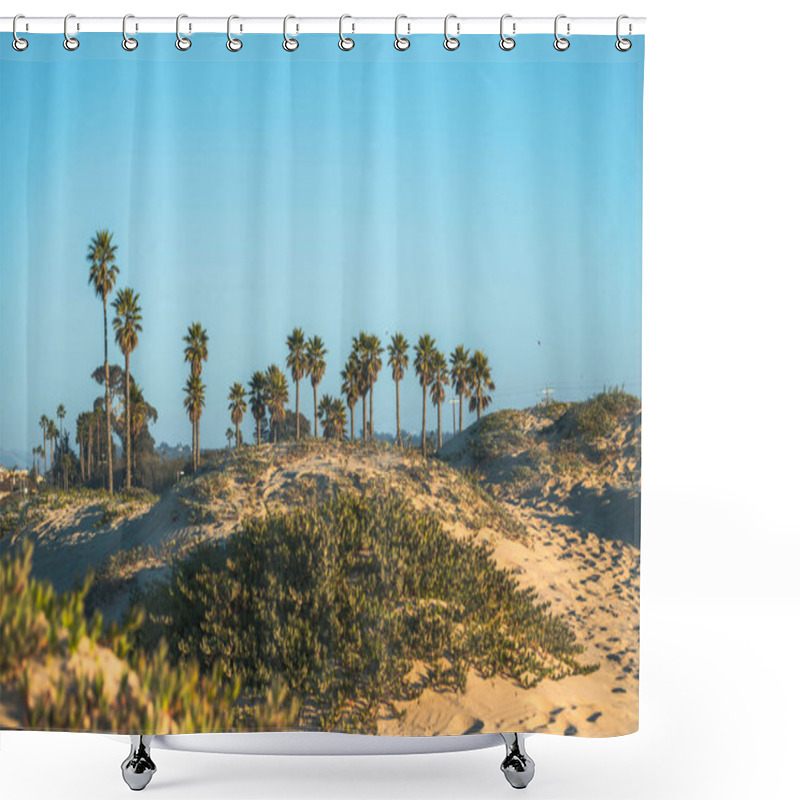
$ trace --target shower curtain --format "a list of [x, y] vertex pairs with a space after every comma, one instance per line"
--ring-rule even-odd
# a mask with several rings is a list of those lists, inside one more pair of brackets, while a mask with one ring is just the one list
[[69, 51], [61, 35], [29, 35], [25, 51], [1, 36], [0, 375], [1, 727], [143, 733], [309, 730], [415, 736], [509, 730], [606, 737], [634, 732], [638, 724], [641, 359], [641, 171], [643, 36], [622, 52], [613, 35], [574, 36], [563, 51], [546, 35], [523, 36], [507, 51], [490, 35], [463, 36], [453, 51], [434, 35], [411, 36], [408, 49], [397, 48], [391, 35], [355, 35], [348, 51], [335, 34], [301, 34], [293, 51], [280, 35], [241, 35], [242, 47], [227, 49], [225, 34], [194, 34], [186, 51], [168, 34], [142, 34], [137, 49], [121, 48], [119, 34], [87, 34]]

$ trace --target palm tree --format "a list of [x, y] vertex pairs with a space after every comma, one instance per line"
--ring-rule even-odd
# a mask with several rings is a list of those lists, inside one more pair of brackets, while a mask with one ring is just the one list
[[426, 433], [426, 417], [427, 389], [433, 374], [434, 359], [436, 351], [435, 340], [428, 334], [424, 334], [419, 337], [418, 343], [415, 347], [415, 355], [414, 366], [422, 391], [422, 450], [423, 456], [427, 456]]
[[360, 337], [361, 343], [362, 365], [364, 371], [363, 380], [365, 388], [369, 390], [369, 436], [371, 441], [374, 435], [373, 392], [377, 377], [382, 367], [382, 358], [383, 348], [377, 335], [361, 333]]
[[451, 365], [450, 376], [454, 390], [458, 396], [459, 400], [459, 432], [463, 431], [463, 400], [464, 394], [468, 394], [468, 379], [470, 368], [470, 352], [463, 345], [459, 344], [450, 355], [450, 363]]
[[241, 443], [240, 424], [247, 410], [247, 397], [246, 392], [241, 383], [236, 382], [230, 387], [228, 399], [229, 403], [228, 407], [231, 415], [231, 420], [235, 426], [235, 435], [236, 447], [238, 448]]
[[[270, 424], [273, 434], [273, 443], [277, 443], [278, 424], [285, 419], [285, 407], [289, 400], [289, 391], [286, 377], [277, 365], [273, 364], [268, 368], [266, 376], [265, 403], [270, 413]], [[298, 424], [298, 440], [299, 438], [299, 422]]]
[[82, 483], [86, 481], [87, 474], [86, 467], [86, 453], [87, 449], [86, 445], [87, 435], [90, 428], [89, 423], [89, 416], [87, 412], [83, 412], [78, 415], [76, 422], [76, 437], [79, 447], [79, 452]]
[[46, 453], [47, 435], [49, 427], [49, 420], [47, 416], [43, 414], [40, 418], [39, 425], [42, 430], [43, 440], [43, 456], [44, 454], [43, 463], [44, 463], [43, 474], [46, 474], [47, 470], [47, 457]]
[[131, 354], [138, 344], [138, 334], [142, 329], [141, 323], [142, 317], [139, 302], [139, 294], [134, 292], [130, 286], [119, 290], [112, 304], [115, 311], [113, 322], [116, 342], [125, 358], [125, 394], [126, 462], [126, 489], [131, 489], [131, 460], [132, 434], [130, 406], [130, 358]]
[[392, 338], [391, 343], [388, 348], [388, 361], [389, 365], [392, 369], [392, 377], [396, 385], [396, 406], [397, 440], [398, 445], [402, 447], [402, 439], [400, 417], [400, 401], [399, 382], [402, 380], [409, 361], [407, 352], [409, 345], [403, 334], [398, 332]]
[[[190, 418], [193, 428], [193, 432], [199, 432], [199, 421], [205, 402], [205, 385], [203, 384], [199, 374], [192, 373], [189, 377], [186, 382], [184, 389], [186, 396], [184, 399], [184, 406]], [[199, 448], [193, 449], [193, 469], [196, 470], [199, 465]], [[197, 438], [195, 438], [195, 444], [197, 444]]]
[[307, 373], [310, 378], [313, 391], [314, 409], [314, 437], [317, 438], [318, 434], [318, 430], [317, 423], [318, 419], [317, 406], [317, 388], [325, 373], [326, 367], [325, 357], [327, 351], [322, 340], [319, 336], [315, 336], [306, 342], [306, 363]]
[[[193, 322], [189, 326], [183, 340], [185, 344], [184, 353], [184, 361], [190, 363], [192, 376], [201, 376], [203, 362], [208, 360], [208, 334], [199, 322]], [[193, 462], [199, 466], [199, 414], [194, 419], [193, 432]]]
[[478, 420], [480, 420], [482, 412], [493, 401], [487, 391], [494, 391], [496, 387], [491, 378], [491, 369], [489, 365], [487, 356], [481, 350], [475, 350], [471, 359], [469, 373], [469, 385], [470, 395], [469, 408], [471, 412], [476, 411]]
[[446, 397], [446, 392], [445, 388], [449, 383], [449, 379], [447, 361], [443, 353], [437, 349], [434, 354], [432, 366], [431, 384], [431, 388], [430, 392], [432, 401], [437, 408], [437, 431], [438, 449], [442, 449], [441, 407]]
[[59, 404], [57, 408], [56, 414], [59, 420], [60, 435], [63, 435], [63, 421], [66, 416], [66, 410], [63, 404]]
[[341, 373], [342, 382], [341, 391], [345, 398], [347, 406], [350, 412], [350, 440], [354, 441], [354, 410], [360, 397], [360, 369], [357, 361], [353, 355], [351, 355]]
[[235, 435], [234, 431], [229, 427], [226, 431], [226, 437], [228, 444], [228, 448], [231, 449], [231, 444], [233, 439]]
[[296, 327], [286, 341], [289, 352], [286, 361], [287, 366], [291, 371], [292, 378], [295, 383], [296, 389], [296, 407], [295, 411], [296, 419], [296, 438], [299, 442], [300, 434], [299, 395], [299, 385], [301, 380], [305, 377], [308, 372], [308, 360], [305, 345], [305, 334], [301, 328]]
[[252, 375], [249, 385], [249, 398], [251, 410], [256, 422], [257, 434], [257, 444], [261, 445], [261, 422], [265, 415], [265, 395], [267, 379], [265, 373], [261, 371], [257, 371]]
[[[48, 428], [47, 437], [50, 443], [50, 453], [51, 469], [54, 469], [54, 442], [59, 436], [58, 428], [53, 420], [48, 420]], [[55, 478], [55, 473], [53, 477]]]
[[113, 493], [113, 474], [110, 401], [107, 323], [107, 299], [114, 287], [119, 269], [115, 262], [116, 258], [117, 245], [113, 243], [113, 235], [106, 228], [97, 232], [90, 242], [88, 248], [87, 259], [91, 264], [89, 272], [89, 284], [103, 303], [104, 349], [105, 405], [107, 452], [108, 493]]
[[133, 378], [131, 378], [130, 391], [131, 424], [132, 438], [131, 448], [132, 464], [132, 473], [135, 473], [136, 467], [136, 443], [141, 432], [149, 422], [157, 423], [158, 417], [157, 410], [149, 403], [145, 399], [142, 390]]
[[349, 360], [356, 365], [357, 371], [357, 383], [358, 395], [362, 402], [362, 441], [366, 441], [367, 435], [367, 414], [366, 401], [368, 389], [368, 385], [366, 381], [366, 376], [364, 348], [366, 341], [367, 333], [361, 332], [358, 337], [353, 337], [352, 342], [352, 348]]
[[341, 399], [332, 397], [326, 394], [321, 399], [319, 409], [319, 416], [323, 423], [324, 438], [333, 439], [341, 440], [347, 420], [347, 413], [345, 405]]
[[33, 446], [32, 451], [32, 461], [34, 476], [34, 480], [38, 473], [38, 446]]

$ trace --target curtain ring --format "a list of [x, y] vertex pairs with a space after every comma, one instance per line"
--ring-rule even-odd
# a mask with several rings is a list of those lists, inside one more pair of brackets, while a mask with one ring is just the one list
[[295, 52], [299, 47], [299, 40], [288, 36], [288, 20], [297, 18], [292, 15], [288, 15], [284, 18], [283, 29], [283, 34], [284, 40], [282, 44], [284, 50], [288, 52]]
[[127, 51], [134, 51], [138, 46], [138, 39], [127, 36], [127, 20], [135, 18], [133, 14], [128, 14], [123, 17], [122, 26], [122, 47]]
[[[410, 39], [399, 35], [399, 23], [400, 19], [407, 19], [406, 15], [400, 14], [395, 19], [395, 38], [394, 47], [399, 51], [404, 51], [409, 49], [411, 44]], [[408, 31], [410, 34], [410, 25], [408, 25]]]
[[[561, 52], [565, 51], [570, 47], [570, 42], [567, 38], [560, 36], [558, 30], [559, 24], [559, 20], [568, 18], [565, 14], [560, 14], [555, 17], [554, 26], [554, 32], [555, 38], [554, 45], [555, 49]], [[567, 35], [570, 35], [570, 24], [568, 21], [567, 26]]]
[[231, 21], [240, 18], [236, 15], [232, 15], [228, 17], [227, 26], [227, 41], [226, 46], [229, 51], [233, 52], [237, 52], [242, 49], [243, 43], [241, 39], [233, 37], [231, 33]]
[[[631, 49], [632, 43], [630, 39], [621, 37], [620, 32], [620, 24], [623, 19], [629, 19], [628, 15], [621, 15], [617, 18], [616, 25], [616, 36], [617, 40], [615, 44], [616, 49], [621, 52], [626, 52]], [[629, 35], [631, 31], [631, 27], [629, 23]]]
[[345, 14], [339, 18], [339, 41], [338, 45], [341, 50], [348, 51], [354, 49], [355, 43], [353, 39], [349, 37], [345, 37], [343, 33], [343, 24], [345, 19], [352, 19], [351, 15]]
[[[513, 50], [516, 44], [515, 39], [510, 36], [506, 36], [504, 33], [504, 24], [506, 19], [512, 19], [512, 14], [503, 14], [500, 20], [500, 40], [499, 45], [502, 50], [507, 51]], [[515, 25], [513, 29], [515, 29]]]
[[175, 47], [181, 51], [186, 51], [191, 47], [192, 43], [190, 39], [182, 35], [180, 31], [180, 23], [182, 19], [188, 18], [188, 14], [179, 14], [176, 19], [176, 40]]
[[78, 39], [69, 35], [68, 30], [68, 23], [70, 19], [76, 19], [76, 14], [67, 14], [64, 19], [64, 40], [63, 45], [66, 50], [71, 51], [77, 50], [80, 44]]
[[23, 15], [19, 14], [14, 16], [12, 24], [12, 32], [13, 36], [12, 45], [16, 51], [21, 52], [27, 49], [29, 42], [24, 38], [19, 37], [17, 33], [17, 21], [26, 17]]
[[[444, 20], [444, 39], [443, 46], [449, 51], [456, 51], [460, 45], [460, 42], [457, 36], [450, 36], [448, 33], [448, 23], [450, 19], [457, 19], [457, 15], [453, 14], [448, 14]], [[457, 32], [459, 26], [457, 24]]]

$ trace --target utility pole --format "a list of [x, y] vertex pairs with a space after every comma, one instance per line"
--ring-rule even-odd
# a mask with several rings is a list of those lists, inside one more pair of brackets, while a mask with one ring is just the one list
[[553, 389], [547, 386], [543, 389], [542, 393], [545, 397], [544, 402], [545, 405], [549, 405], [552, 401]]

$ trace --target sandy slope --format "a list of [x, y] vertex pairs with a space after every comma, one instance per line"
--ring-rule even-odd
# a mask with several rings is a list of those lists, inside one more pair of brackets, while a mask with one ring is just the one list
[[[495, 500], [455, 468], [386, 446], [354, 447], [311, 442], [301, 448], [264, 446], [224, 455], [205, 472], [166, 493], [153, 507], [143, 504], [130, 508], [126, 515], [100, 526], [101, 501], [75, 502], [53, 510], [0, 544], [3, 550], [23, 536], [35, 541], [34, 571], [63, 589], [82, 579], [88, 566], [101, 570], [107, 558], [118, 551], [130, 551], [130, 557], [116, 571], [97, 602], [106, 617], [120, 617], [132, 586], [164, 572], [172, 554], [197, 541], [227, 537], [243, 519], [316, 501], [336, 489], [391, 491], [405, 495], [416, 507], [435, 513], [455, 536], [489, 541], [499, 566], [511, 568], [522, 586], [531, 586], [569, 620], [586, 651], [582, 661], [601, 665], [596, 673], [543, 683], [527, 691], [513, 681], [497, 678], [487, 680], [471, 672], [464, 693], [426, 691], [418, 700], [406, 703], [403, 721], [387, 718], [380, 724], [381, 733], [430, 734], [521, 729], [594, 736], [633, 732], [637, 726], [638, 688], [638, 548], [587, 530], [593, 524], [568, 504], [575, 488], [558, 484], [528, 497], [495, 490]], [[484, 484], [491, 492], [498, 485], [485, 476]]]

